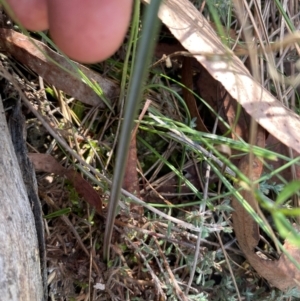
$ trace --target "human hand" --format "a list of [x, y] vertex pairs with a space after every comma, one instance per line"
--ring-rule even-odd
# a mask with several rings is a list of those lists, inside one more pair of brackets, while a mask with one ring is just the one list
[[129, 24], [132, 4], [132, 0], [30, 0], [7, 0], [13, 12], [13, 19], [20, 22], [23, 26], [30, 30], [35, 31], [45, 30], [49, 28], [51, 36], [60, 49], [72, 59], [86, 63], [91, 63], [103, 60], [112, 55], [118, 48], [122, 42]]

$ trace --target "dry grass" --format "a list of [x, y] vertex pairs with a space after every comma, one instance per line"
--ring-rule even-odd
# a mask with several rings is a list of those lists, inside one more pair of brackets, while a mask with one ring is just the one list
[[[37, 174], [39, 193], [45, 217], [47, 256], [49, 275], [49, 300], [231, 300], [297, 300], [272, 288], [247, 265], [235, 242], [234, 235], [231, 231], [230, 209], [230, 196], [225, 191], [218, 197], [218, 177], [212, 174], [208, 201], [202, 203], [203, 180], [206, 168], [197, 154], [167, 137], [162, 130], [153, 125], [147, 116], [138, 133], [138, 168], [140, 180], [141, 194], [144, 200], [161, 210], [157, 211], [144, 207], [144, 216], [136, 216], [130, 210], [130, 198], [123, 200], [114, 229], [111, 259], [107, 264], [102, 260], [103, 237], [106, 221], [106, 208], [109, 195], [109, 186], [103, 179], [94, 174], [94, 180], [89, 180], [101, 196], [103, 203], [103, 216], [99, 215], [81, 198], [65, 179], [54, 175]], [[109, 180], [114, 172], [114, 158], [119, 116], [106, 109], [93, 108], [83, 105], [63, 94], [56, 95], [50, 86], [45, 93], [43, 80], [13, 60], [3, 57], [2, 62], [10, 71], [29, 100], [65, 139], [72, 150]], [[179, 91], [179, 86], [158, 74], [168, 72], [168, 76], [177, 77], [177, 70], [166, 71], [162, 63], [150, 77], [151, 82], [161, 85], [156, 89], [148, 89], [146, 98], [152, 98], [151, 111], [176, 121], [185, 123], [184, 110], [173, 94], [163, 89], [163, 85]], [[30, 111], [23, 107], [28, 124], [28, 148], [30, 152], [48, 153], [55, 157], [65, 166], [76, 166], [81, 164], [44, 131]], [[266, 64], [263, 58], [258, 63], [263, 84], [294, 109], [298, 108], [298, 96], [286, 83], [280, 85], [266, 73]], [[286, 27], [274, 3], [265, 1], [262, 12], [276, 12], [269, 18], [265, 18], [264, 25], [271, 41], [281, 39]], [[119, 83], [121, 75], [125, 49], [125, 44], [112, 59], [95, 67], [103, 74]], [[274, 57], [278, 63], [276, 67], [284, 73], [287, 63], [291, 69], [291, 77], [295, 72], [294, 65], [289, 62], [295, 51], [279, 49]], [[13, 86], [3, 79], [1, 83], [4, 105], [16, 98]], [[198, 264], [189, 288], [191, 266], [195, 259]], [[198, 258], [194, 258], [197, 239], [201, 239], [201, 246]], [[180, 184], [187, 178], [197, 190], [197, 195], [186, 183]], [[178, 180], [174, 171], [170, 171], [170, 166], [175, 168], [181, 175]], [[69, 213], [61, 215], [62, 208], [71, 208]], [[299, 12], [290, 10], [290, 19]], [[151, 145], [162, 157], [154, 154]], [[297, 7], [296, 3], [290, 2], [290, 7]], [[204, 207], [200, 214], [199, 205]], [[299, 17], [293, 19], [294, 24]]]

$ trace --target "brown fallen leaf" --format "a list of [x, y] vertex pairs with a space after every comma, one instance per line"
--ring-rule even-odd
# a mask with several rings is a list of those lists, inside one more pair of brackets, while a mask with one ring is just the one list
[[[297, 287], [300, 289], [300, 272], [290, 260], [284, 254], [276, 261], [261, 259], [254, 251], [255, 247], [257, 246], [260, 238], [259, 231], [259, 226], [241, 204], [233, 196], [232, 201], [232, 206], [235, 211], [233, 212], [232, 217], [235, 234], [238, 241], [239, 245], [245, 256], [253, 268], [272, 285], [282, 290], [286, 290], [290, 288]], [[252, 183], [258, 180], [261, 176], [263, 169], [263, 164], [261, 160], [254, 156], [250, 167], [250, 159], [248, 155], [241, 159], [238, 167], [243, 174], [248, 177]], [[256, 212], [258, 211], [258, 204], [252, 191], [242, 190], [241, 195]], [[300, 251], [291, 245], [287, 239], [284, 246], [291, 256], [300, 263]], [[264, 148], [265, 142], [265, 133], [260, 126], [258, 129], [256, 145]], [[238, 184], [234, 184], [236, 189], [240, 188]], [[258, 185], [255, 185], [254, 188], [258, 189]]]
[[100, 197], [90, 184], [84, 179], [83, 179], [79, 173], [72, 169], [67, 169], [57, 162], [55, 158], [50, 155], [46, 154], [36, 153], [29, 153], [28, 156], [32, 163], [36, 171], [46, 172], [49, 173], [53, 173], [61, 176], [65, 176], [73, 185], [78, 194], [84, 198], [90, 205], [94, 207], [99, 214], [103, 213], [102, 212], [102, 202]]
[[[125, 171], [123, 183], [123, 189], [124, 189], [131, 193], [139, 198], [140, 198], [140, 191], [138, 175], [137, 168], [137, 161], [138, 163], [137, 154], [136, 139], [136, 135], [135, 130], [132, 134], [129, 149]], [[143, 207], [136, 204], [135, 203], [131, 203], [131, 211], [133, 211], [141, 216], [143, 213]]]
[[[202, 98], [206, 100], [208, 104], [212, 107], [214, 111], [219, 113], [220, 117], [226, 121], [229, 125], [231, 129], [231, 138], [235, 139], [242, 138], [246, 141], [248, 141], [248, 131], [250, 122], [250, 118], [248, 114], [247, 114], [242, 107], [240, 113], [237, 117], [238, 107], [239, 105], [235, 99], [229, 94], [227, 92], [221, 84], [221, 83], [214, 79], [210, 74], [204, 67], [199, 64], [199, 75], [196, 82], [197, 91]], [[218, 126], [224, 135], [228, 130], [221, 121]]]
[[[9, 29], [0, 28], [0, 50], [5, 52], [35, 72], [45, 80], [48, 84], [53, 85], [67, 94], [86, 104], [93, 106], [99, 105], [102, 108], [106, 107], [105, 103], [100, 98], [88, 85], [84, 83], [65, 57], [55, 52], [43, 43], [39, 41], [22, 34]], [[111, 81], [102, 77], [97, 73], [80, 64], [73, 62], [89, 79], [90, 81], [98, 83], [108, 101], [110, 101], [118, 96], [119, 90], [118, 86]], [[57, 63], [55, 65], [51, 60], [51, 59]]]
[[[192, 92], [193, 90], [193, 79], [192, 66], [192, 62], [190, 57], [184, 57], [181, 71], [182, 77], [182, 83], [184, 86], [182, 90], [183, 90], [183, 98], [186, 103], [190, 113], [191, 117], [192, 118], [196, 118], [196, 128], [199, 132], [200, 131], [208, 133], [209, 132], [204, 123], [202, 118], [199, 113], [197, 105], [196, 100]], [[192, 90], [190, 91], [188, 89]]]
[[[285, 274], [288, 275], [288, 279], [290, 280], [289, 286], [288, 284], [287, 287], [293, 287], [296, 282], [298, 288], [300, 288], [300, 272], [295, 266], [288, 258], [285, 254], [282, 254], [278, 262], [278, 269], [281, 270], [285, 271]], [[299, 263], [300, 263], [300, 252], [299, 247], [292, 244], [289, 240], [289, 238], [288, 237], [285, 241], [284, 246], [285, 250]], [[299, 232], [299, 227], [293, 225], [295, 229]]]
[[[296, 114], [288, 109], [257, 82], [255, 81], [241, 61], [232, 51], [224, 46], [214, 30], [209, 23], [197, 9], [187, 0], [165, 0], [162, 3], [159, 13], [159, 17], [183, 46], [186, 49], [203, 65], [213, 78], [220, 82], [227, 92], [243, 106], [247, 113], [257, 121], [260, 125], [266, 129], [283, 143], [297, 151], [300, 152], [300, 137], [299, 133], [300, 123], [300, 117]], [[149, 3], [151, 0], [143, 0], [143, 2]]]
[[[231, 97], [220, 83], [210, 75], [210, 74], [195, 58], [187, 56], [183, 61], [182, 68], [182, 73], [187, 73], [192, 74], [192, 70], [190, 69], [196, 70], [197, 74], [195, 85], [196, 90], [200, 97], [204, 99], [213, 109], [216, 112], [231, 126], [231, 136], [234, 140], [238, 137], [242, 138], [246, 141], [248, 141], [248, 130], [250, 122], [250, 118], [243, 108], [241, 108], [241, 112], [239, 116], [236, 115], [238, 104], [236, 100]], [[156, 45], [155, 54], [159, 58], [165, 55], [173, 57], [180, 57], [183, 52], [186, 56], [188, 52], [179, 43], [173, 44], [160, 43]], [[186, 102], [191, 112], [194, 112], [194, 100], [190, 99], [184, 95], [184, 99], [188, 100]], [[220, 122], [218, 126], [224, 135], [229, 130]], [[191, 89], [191, 84], [185, 83], [183, 74], [182, 75], [182, 83]], [[190, 66], [188, 68], [184, 62], [188, 58]], [[193, 118], [195, 117], [200, 120], [196, 113], [191, 114]], [[196, 128], [201, 131], [204, 124], [197, 125], [200, 128]], [[210, 24], [214, 27], [211, 21]], [[193, 98], [195, 97], [190, 93]]]
[[[210, 24], [188, 0], [164, 0], [160, 6], [159, 17], [183, 46], [187, 50], [197, 59], [213, 78], [220, 82], [230, 95], [242, 105], [248, 114], [284, 144], [300, 152], [300, 137], [299, 133], [300, 123], [300, 117], [288, 109], [259, 84], [254, 79], [238, 57], [229, 49], [225, 47]], [[234, 197], [231, 204], [235, 210], [233, 217], [234, 228], [239, 244], [247, 259], [257, 272], [275, 286], [282, 290], [296, 286], [299, 287], [300, 272], [292, 265], [288, 265], [284, 256], [277, 261], [265, 261], [253, 253], [259, 238], [259, 227]], [[260, 178], [262, 170], [262, 165], [259, 159], [254, 157], [249, 167], [250, 160], [247, 155], [240, 163], [239, 168], [252, 182]], [[255, 210], [257, 206], [253, 193], [244, 190], [241, 195]], [[259, 129], [257, 145], [265, 148], [265, 140], [263, 131]], [[142, 0], [148, 4], [151, 0]]]
[[[131, 134], [131, 138], [125, 171], [123, 183], [123, 189], [124, 189], [131, 193], [139, 198], [141, 198], [139, 183], [137, 168], [137, 164], [138, 160], [137, 156], [136, 135], [139, 125], [138, 123], [134, 128]], [[142, 216], [144, 211], [142, 206], [138, 205], [134, 203], [131, 203], [131, 210], [134, 212], [139, 214], [139, 216]], [[146, 100], [142, 111], [139, 117], [139, 122], [143, 118], [151, 102], [150, 100]]]

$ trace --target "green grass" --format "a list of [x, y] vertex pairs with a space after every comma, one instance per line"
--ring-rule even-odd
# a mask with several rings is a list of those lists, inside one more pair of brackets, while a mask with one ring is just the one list
[[[168, 74], [162, 66], [151, 69], [149, 40], [154, 41], [149, 25], [142, 23], [146, 14], [140, 3], [135, 1], [131, 26], [122, 48], [125, 53], [124, 60], [116, 54], [105, 63], [93, 67], [119, 83], [121, 90], [119, 100], [112, 107], [107, 99], [107, 109], [101, 110], [71, 104], [67, 106], [72, 113], [72, 131], [84, 137], [83, 141], [75, 142], [74, 136], [69, 136], [68, 148], [59, 142], [53, 142], [52, 154], [67, 162], [66, 158], [70, 158], [74, 167], [84, 175], [100, 192], [105, 205], [104, 218], [98, 216], [81, 199], [75, 204], [70, 201], [71, 193], [69, 188], [56, 182], [62, 198], [57, 200], [62, 207], [58, 209], [48, 203], [47, 223], [53, 248], [58, 245], [72, 259], [72, 251], [80, 257], [72, 263], [85, 262], [80, 267], [87, 268], [82, 279], [76, 279], [78, 271], [68, 272], [69, 283], [64, 281], [64, 296], [69, 299], [84, 293], [89, 296], [87, 300], [96, 300], [95, 296], [116, 301], [118, 297], [131, 300], [153, 300], [160, 297], [169, 300], [179, 300], [182, 295], [188, 300], [298, 300], [298, 291], [281, 292], [268, 286], [252, 268], [244, 264], [245, 260], [235, 243], [230, 218], [232, 211], [230, 200], [233, 195], [241, 202], [266, 233], [266, 243], [261, 247], [274, 252], [270, 227], [277, 233], [276, 243], [283, 252], [282, 238], [292, 231], [293, 240], [299, 245], [299, 235], [290, 227], [299, 215], [299, 209], [292, 204], [291, 199], [294, 194], [299, 194], [299, 182], [287, 183], [280, 173], [294, 164], [299, 165], [299, 158], [291, 158], [268, 149], [249, 145], [247, 141], [228, 139], [231, 128], [209, 104], [209, 100], [200, 98], [195, 92], [197, 102], [206, 108], [214, 122], [222, 123], [228, 132], [201, 133], [195, 130], [195, 124], [180, 93], [181, 81]], [[234, 182], [241, 181], [250, 188], [253, 184], [243, 175], [232, 161], [238, 157], [219, 151], [223, 145], [241, 155], [251, 152], [265, 162], [265, 171], [259, 180], [261, 190], [255, 192], [270, 225], [249, 206], [233, 186]], [[127, 148], [136, 113], [149, 97], [152, 101], [149, 111], [140, 122], [137, 136], [139, 165], [137, 166], [144, 200], [139, 200], [136, 196], [121, 189]], [[221, 37], [225, 36], [223, 28], [238, 28], [236, 21], [238, 17], [229, 2], [211, 1], [205, 7], [204, 14], [216, 23]], [[283, 17], [289, 29], [294, 30], [293, 20], [284, 12], [281, 1], [274, 1], [273, 8], [278, 19]], [[263, 84], [268, 88], [272, 78], [265, 70], [264, 62], [260, 62], [256, 71], [264, 76]], [[136, 217], [129, 211], [132, 202], [144, 207], [144, 218]], [[73, 63], [80, 77], [103, 99], [102, 90], [82, 74]], [[95, 291], [91, 280], [106, 283], [106, 292]], [[50, 87], [46, 91], [53, 110], [58, 105]], [[62, 113], [55, 114], [59, 127], [66, 129]], [[283, 101], [293, 107], [296, 94], [291, 94]], [[100, 277], [92, 263], [94, 259], [104, 272]], [[280, 159], [284, 163], [275, 170], [271, 164]], [[64, 224], [66, 218], [74, 228], [66, 231]], [[78, 238], [77, 234], [90, 255], [82, 251]], [[266, 20], [267, 32], [271, 35], [274, 31]], [[42, 33], [41, 37], [55, 48], [50, 39]], [[273, 35], [270, 43], [281, 37], [279, 30], [277, 35]], [[57, 268], [56, 261], [52, 258], [48, 264]], [[282, 56], [284, 52], [277, 51], [273, 57]], [[63, 277], [63, 272], [54, 282], [59, 283]], [[195, 7], [200, 7], [202, 1], [194, 1]], [[152, 25], [155, 13], [147, 19]], [[114, 229], [113, 222], [117, 212], [118, 217]], [[194, 166], [195, 174], [191, 174], [190, 166]], [[276, 89], [285, 89], [283, 85], [277, 85]], [[54, 240], [55, 234], [64, 239]], [[261, 10], [267, 9], [264, 2]], [[227, 45], [225, 37], [222, 42]], [[63, 241], [67, 242], [63, 249]]]

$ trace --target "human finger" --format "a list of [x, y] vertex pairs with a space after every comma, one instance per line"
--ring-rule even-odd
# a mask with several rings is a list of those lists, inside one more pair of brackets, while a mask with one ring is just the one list
[[47, 4], [46, 0], [6, 0], [11, 10], [10, 14], [12, 18], [16, 21], [20, 23], [29, 30], [36, 31], [41, 31], [47, 29], [49, 25], [48, 24]]
[[72, 58], [79, 61], [87, 63], [91, 63], [103, 60], [112, 55], [118, 48], [122, 42], [126, 33], [130, 19], [132, 3], [132, 0], [91, 0], [87, 1], [77, 0], [47, 0], [48, 12], [48, 17], [51, 36], [63, 52]]

